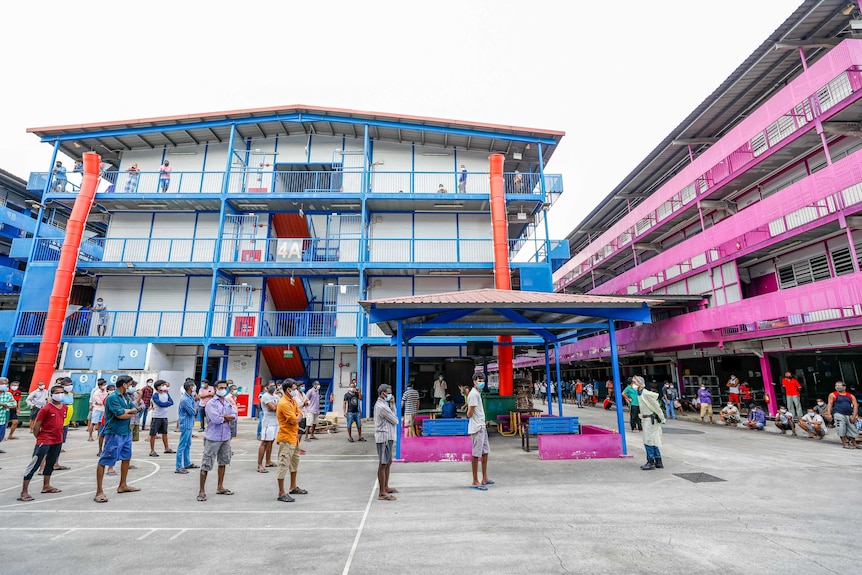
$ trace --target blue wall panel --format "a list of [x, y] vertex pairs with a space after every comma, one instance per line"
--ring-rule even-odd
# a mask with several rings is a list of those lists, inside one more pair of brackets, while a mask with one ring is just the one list
[[91, 364], [91, 368], [97, 370], [108, 370], [110, 371], [118, 369], [119, 358], [121, 348], [120, 344], [96, 344], [93, 348], [93, 356]]
[[94, 343], [69, 343], [67, 345], [62, 368], [67, 370], [76, 369], [89, 369], [92, 361]]
[[143, 370], [145, 366], [147, 347], [145, 342], [140, 344], [121, 344], [117, 366], [121, 369], [138, 370]]
[[19, 302], [19, 306], [20, 311], [47, 311], [50, 296], [54, 285], [57, 262], [49, 263], [33, 263], [29, 264], [23, 283]]
[[546, 264], [522, 264], [520, 267], [520, 288], [522, 291], [545, 292], [553, 292], [553, 284], [551, 270]]
[[89, 394], [95, 386], [97, 379], [97, 373], [93, 372], [80, 372], [69, 374], [73, 382], [73, 394]]

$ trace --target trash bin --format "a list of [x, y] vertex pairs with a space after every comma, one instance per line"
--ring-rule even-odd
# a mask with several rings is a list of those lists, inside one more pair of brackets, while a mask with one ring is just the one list
[[82, 423], [86, 421], [89, 413], [89, 404], [90, 394], [74, 394], [73, 411], [71, 423]]
[[18, 417], [19, 421], [19, 425], [23, 426], [29, 423], [30, 417], [30, 406], [26, 402], [27, 396], [30, 394], [23, 392], [20, 399], [17, 410]]
[[510, 411], [516, 408], [516, 400], [515, 396], [506, 396], [482, 394], [484, 412], [486, 421], [496, 421], [498, 415], [509, 415]]

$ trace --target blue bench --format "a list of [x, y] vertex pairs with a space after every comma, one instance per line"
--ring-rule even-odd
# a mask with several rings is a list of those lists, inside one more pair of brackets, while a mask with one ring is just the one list
[[529, 418], [525, 431], [522, 437], [522, 448], [526, 451], [530, 452], [529, 437], [530, 434], [537, 435], [553, 435], [576, 434], [580, 432], [578, 417], [572, 416], [561, 416], [557, 417], [533, 417]]
[[422, 432], [423, 436], [464, 436], [468, 435], [468, 419], [427, 419], [422, 422]]

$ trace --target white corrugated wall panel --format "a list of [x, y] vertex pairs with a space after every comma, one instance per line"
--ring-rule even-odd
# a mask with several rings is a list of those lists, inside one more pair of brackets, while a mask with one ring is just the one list
[[194, 233], [195, 241], [192, 256], [192, 261], [199, 262], [211, 262], [214, 258], [215, 245], [219, 232], [219, 213], [197, 213], [197, 221]]
[[154, 215], [151, 235], [152, 239], [148, 257], [150, 261], [188, 262], [191, 258], [193, 240], [195, 228], [195, 214], [189, 213], [158, 213]]
[[143, 278], [126, 276], [106, 276], [99, 279], [95, 298], [102, 298], [110, 313], [107, 333], [117, 336], [134, 336]]
[[183, 336], [203, 336], [205, 330], [206, 318], [206, 311], [210, 309], [210, 302], [212, 278], [205, 276], [193, 276], [188, 279], [188, 290], [185, 301], [185, 308], [186, 312], [183, 325]]
[[117, 213], [112, 216], [106, 234], [105, 247], [103, 261], [145, 261], [152, 227], [153, 213]]
[[147, 277], [144, 282], [140, 306], [141, 311], [136, 332], [137, 336], [179, 336], [182, 330], [187, 279], [183, 277]]
[[452, 277], [416, 277], [414, 283], [414, 295], [425, 295], [458, 291], [458, 278]]

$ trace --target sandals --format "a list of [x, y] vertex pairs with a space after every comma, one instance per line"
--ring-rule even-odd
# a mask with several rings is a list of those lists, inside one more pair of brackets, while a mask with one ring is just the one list
[[277, 467], [277, 464], [272, 462], [270, 462], [265, 464], [265, 467], [269, 468], [273, 467]]
[[197, 498], [195, 499], [199, 502], [203, 502], [207, 500], [207, 498], [206, 494], [198, 494]]
[[185, 469], [178, 469], [174, 471], [177, 474], [188, 474], [188, 471]]
[[102, 494], [94, 497], [94, 501], [98, 503], [104, 503], [108, 502], [108, 499], [106, 495]]
[[25, 502], [34, 501], [34, 499], [33, 497], [28, 495], [29, 496], [23, 497], [19, 497], [18, 496], [17, 501]]
[[268, 473], [268, 470], [264, 469], [257, 469], [256, 471], [259, 473]]
[[348, 440], [348, 442], [354, 442], [355, 440], [351, 437], [349, 437]]
[[154, 452], [151, 452], [149, 455], [149, 457], [159, 457], [159, 454]]
[[292, 495], [297, 494], [308, 494], [307, 490], [302, 489], [302, 488], [297, 487], [287, 492]]
[[106, 475], [111, 476], [116, 476], [117, 474], [118, 473], [114, 470], [110, 471], [108, 471], [107, 470]]
[[70, 468], [70, 467], [60, 465], [62, 466], [55, 467], [54, 470], [55, 471], [69, 470]]
[[366, 439], [361, 437], [357, 440], [361, 442], [366, 442]]
[[185, 469], [198, 469], [201, 467], [195, 464], [191, 464], [187, 466], [186, 465]]
[[384, 496], [379, 495], [377, 499], [383, 501], [394, 501], [398, 499], [395, 496], [388, 494]]
[[482, 491], [488, 491], [488, 488], [482, 485], [471, 485], [470, 487], [475, 490]]
[[56, 488], [52, 488], [48, 490], [42, 490], [41, 493], [46, 494], [51, 494], [60, 493], [62, 490]]
[[222, 495], [232, 495], [235, 493], [228, 489], [224, 489], [222, 490], [217, 490], [217, 492], [215, 493]]
[[277, 501], [290, 503], [295, 501], [295, 499], [286, 494], [281, 496], [277, 497]]
[[174, 454], [177, 452], [171, 449], [169, 449], [165, 451], [164, 450], [164, 454]]

